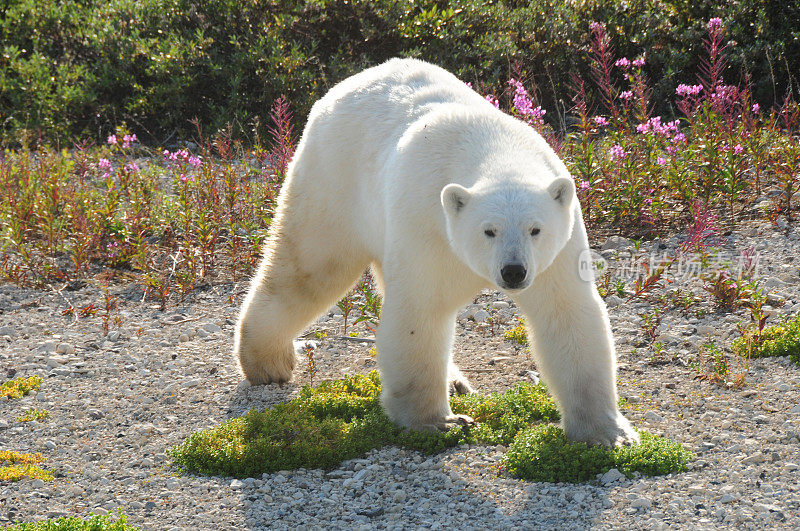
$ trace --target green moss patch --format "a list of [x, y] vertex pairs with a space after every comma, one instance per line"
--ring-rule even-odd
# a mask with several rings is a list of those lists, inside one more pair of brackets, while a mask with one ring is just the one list
[[28, 394], [33, 390], [38, 390], [42, 382], [42, 378], [38, 376], [33, 376], [29, 377], [21, 377], [7, 381], [0, 385], [0, 396], [5, 396], [11, 399], [18, 399]]
[[800, 364], [800, 315], [794, 318], [764, 329], [759, 337], [755, 329], [751, 329], [732, 343], [732, 350], [742, 356], [749, 356], [754, 358], [765, 357], [788, 356], [793, 363]]
[[[526, 479], [546, 477], [540, 481], [583, 481], [592, 478], [596, 470], [604, 472], [616, 465], [617, 461], [600, 461], [594, 456], [625, 451], [573, 445], [553, 423], [559, 419], [558, 410], [542, 384], [520, 383], [504, 393], [452, 397], [451, 405], [453, 412], [472, 416], [478, 425], [454, 428], [447, 432], [417, 432], [400, 428], [390, 421], [379, 404], [380, 382], [377, 372], [366, 375], [349, 376], [341, 380], [325, 382], [314, 388], [306, 386], [298, 398], [263, 412], [252, 411], [245, 415], [225, 422], [217, 427], [197, 432], [169, 451], [176, 466], [185, 472], [238, 477], [251, 477], [278, 470], [302, 468], [333, 468], [343, 461], [360, 456], [372, 449], [390, 445], [401, 446], [431, 454], [461, 444], [510, 444], [516, 449], [507, 456], [506, 468], [513, 474]], [[667, 443], [682, 450], [676, 443], [645, 434], [642, 443], [630, 458], [631, 466], [619, 470], [649, 474], [680, 471], [690, 457], [688, 453], [668, 455], [662, 451]], [[518, 441], [523, 436], [531, 438], [531, 425], [548, 433], [550, 445], [542, 450], [554, 454], [559, 450], [567, 453], [566, 469], [559, 463], [552, 463], [550, 475], [532, 475], [521, 467], [527, 449], [534, 446]], [[589, 465], [581, 465], [582, 460], [597, 461], [601, 466], [579, 476], [569, 470], [571, 466], [581, 471], [591, 470]], [[552, 438], [560, 431], [562, 444]]]
[[635, 472], [652, 476], [685, 471], [686, 463], [695, 457], [678, 443], [644, 432], [639, 432], [642, 440], [639, 444], [611, 449], [568, 440], [562, 429], [556, 426], [543, 424], [525, 429], [516, 436], [504, 459], [504, 466], [512, 475], [524, 479], [542, 482], [582, 482], [590, 480], [612, 468], [616, 468], [630, 477]]
[[125, 515], [118, 511], [114, 516], [110, 515], [91, 515], [85, 519], [77, 517], [65, 517], [38, 522], [15, 524], [8, 528], [8, 531], [138, 531], [139, 528], [127, 524]]

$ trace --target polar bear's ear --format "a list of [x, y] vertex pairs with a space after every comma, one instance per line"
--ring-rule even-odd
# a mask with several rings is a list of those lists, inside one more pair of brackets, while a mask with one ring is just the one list
[[458, 214], [468, 202], [470, 198], [470, 194], [469, 190], [460, 185], [452, 182], [443, 188], [441, 194], [441, 202], [445, 210], [449, 215], [454, 216]]
[[566, 206], [570, 204], [575, 193], [575, 187], [572, 179], [561, 177], [553, 181], [548, 187], [548, 191], [552, 198], [561, 204]]

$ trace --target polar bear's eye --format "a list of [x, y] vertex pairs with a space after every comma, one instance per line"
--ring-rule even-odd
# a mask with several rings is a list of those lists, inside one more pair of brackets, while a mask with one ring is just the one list
[[540, 233], [540, 229], [538, 228], [532, 228], [530, 232], [531, 235], [534, 236], [538, 235]]
[[488, 229], [484, 231], [484, 234], [489, 237], [495, 237], [495, 233], [493, 230], [489, 229]]

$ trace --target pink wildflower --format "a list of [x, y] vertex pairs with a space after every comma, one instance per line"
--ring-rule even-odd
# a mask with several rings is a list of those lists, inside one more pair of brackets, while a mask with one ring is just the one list
[[752, 112], [756, 114], [758, 114], [760, 109], [760, 107], [758, 103], [754, 103], [752, 106]]
[[607, 126], [609, 122], [605, 117], [601, 116], [596, 116], [592, 118], [594, 122], [597, 126]]
[[124, 135], [123, 138], [123, 147], [126, 148], [130, 147], [131, 143], [136, 142], [137, 138], [135, 134], [131, 135]]
[[610, 148], [610, 156], [611, 160], [618, 159], [625, 159], [628, 154], [621, 145], [616, 144]]
[[590, 181], [581, 181], [579, 185], [579, 189], [582, 190], [588, 190], [591, 186], [589, 182]]
[[715, 18], [711, 18], [708, 22], [707, 27], [709, 31], [716, 31], [722, 28], [722, 19], [718, 17], [713, 17]]
[[107, 139], [107, 144], [112, 145], [118, 144], [117, 143], [117, 139], [116, 135], [109, 135]]
[[659, 156], [658, 156], [656, 160], [656, 164], [660, 166], [662, 166], [666, 164], [667, 163], [667, 159], [663, 157]]
[[544, 124], [543, 116], [547, 113], [539, 106], [533, 108], [533, 103], [527, 91], [522, 84], [522, 83], [513, 78], [509, 80], [509, 84], [515, 87], [515, 93], [513, 98], [514, 108], [518, 114], [525, 118], [525, 121], [532, 125], [533, 123]]
[[624, 57], [619, 59], [615, 62], [615, 66], [625, 69], [629, 68], [631, 64], [629, 60]]
[[692, 86], [684, 84], [680, 84], [676, 89], [676, 94], [680, 96], [688, 96], [690, 95], [695, 96], [699, 94], [702, 90], [702, 85], [692, 85]]
[[491, 94], [485, 96], [486, 101], [487, 101], [493, 105], [494, 107], [499, 109], [500, 104], [498, 98]]
[[734, 146], [733, 151], [736, 155], [741, 154], [744, 150], [743, 146], [740, 144], [738, 143]]
[[139, 169], [138, 165], [134, 162], [130, 162], [129, 164], [125, 165], [125, 170], [130, 173], [134, 173], [139, 171]]
[[113, 167], [111, 163], [108, 159], [102, 158], [98, 161], [98, 167], [101, 169], [105, 170], [109, 170]]
[[624, 91], [619, 95], [620, 99], [625, 100], [629, 100], [633, 98], [633, 94], [632, 91], [628, 90], [629, 91]]
[[189, 164], [191, 164], [195, 168], [200, 166], [201, 165], [201, 161], [200, 157], [196, 156], [190, 156], [188, 160]]
[[600, 23], [595, 21], [596, 22], [591, 22], [589, 26], [591, 31], [600, 31], [604, 30], [604, 25]]
[[645, 64], [645, 59], [643, 58], [636, 58], [632, 63], [633, 66], [637, 68], [640, 68], [644, 66]]

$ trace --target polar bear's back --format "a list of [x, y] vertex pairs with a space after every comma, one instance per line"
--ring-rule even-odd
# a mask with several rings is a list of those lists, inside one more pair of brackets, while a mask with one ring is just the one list
[[452, 74], [436, 66], [415, 59], [393, 59], [344, 80], [335, 86], [313, 106], [286, 183], [293, 193], [305, 197], [304, 203], [315, 206], [314, 216], [348, 225], [340, 228], [359, 232], [364, 239], [382, 245], [386, 209], [385, 198], [387, 165], [396, 151], [400, 139], [413, 123], [445, 106], [478, 107], [494, 110], [491, 105]]

